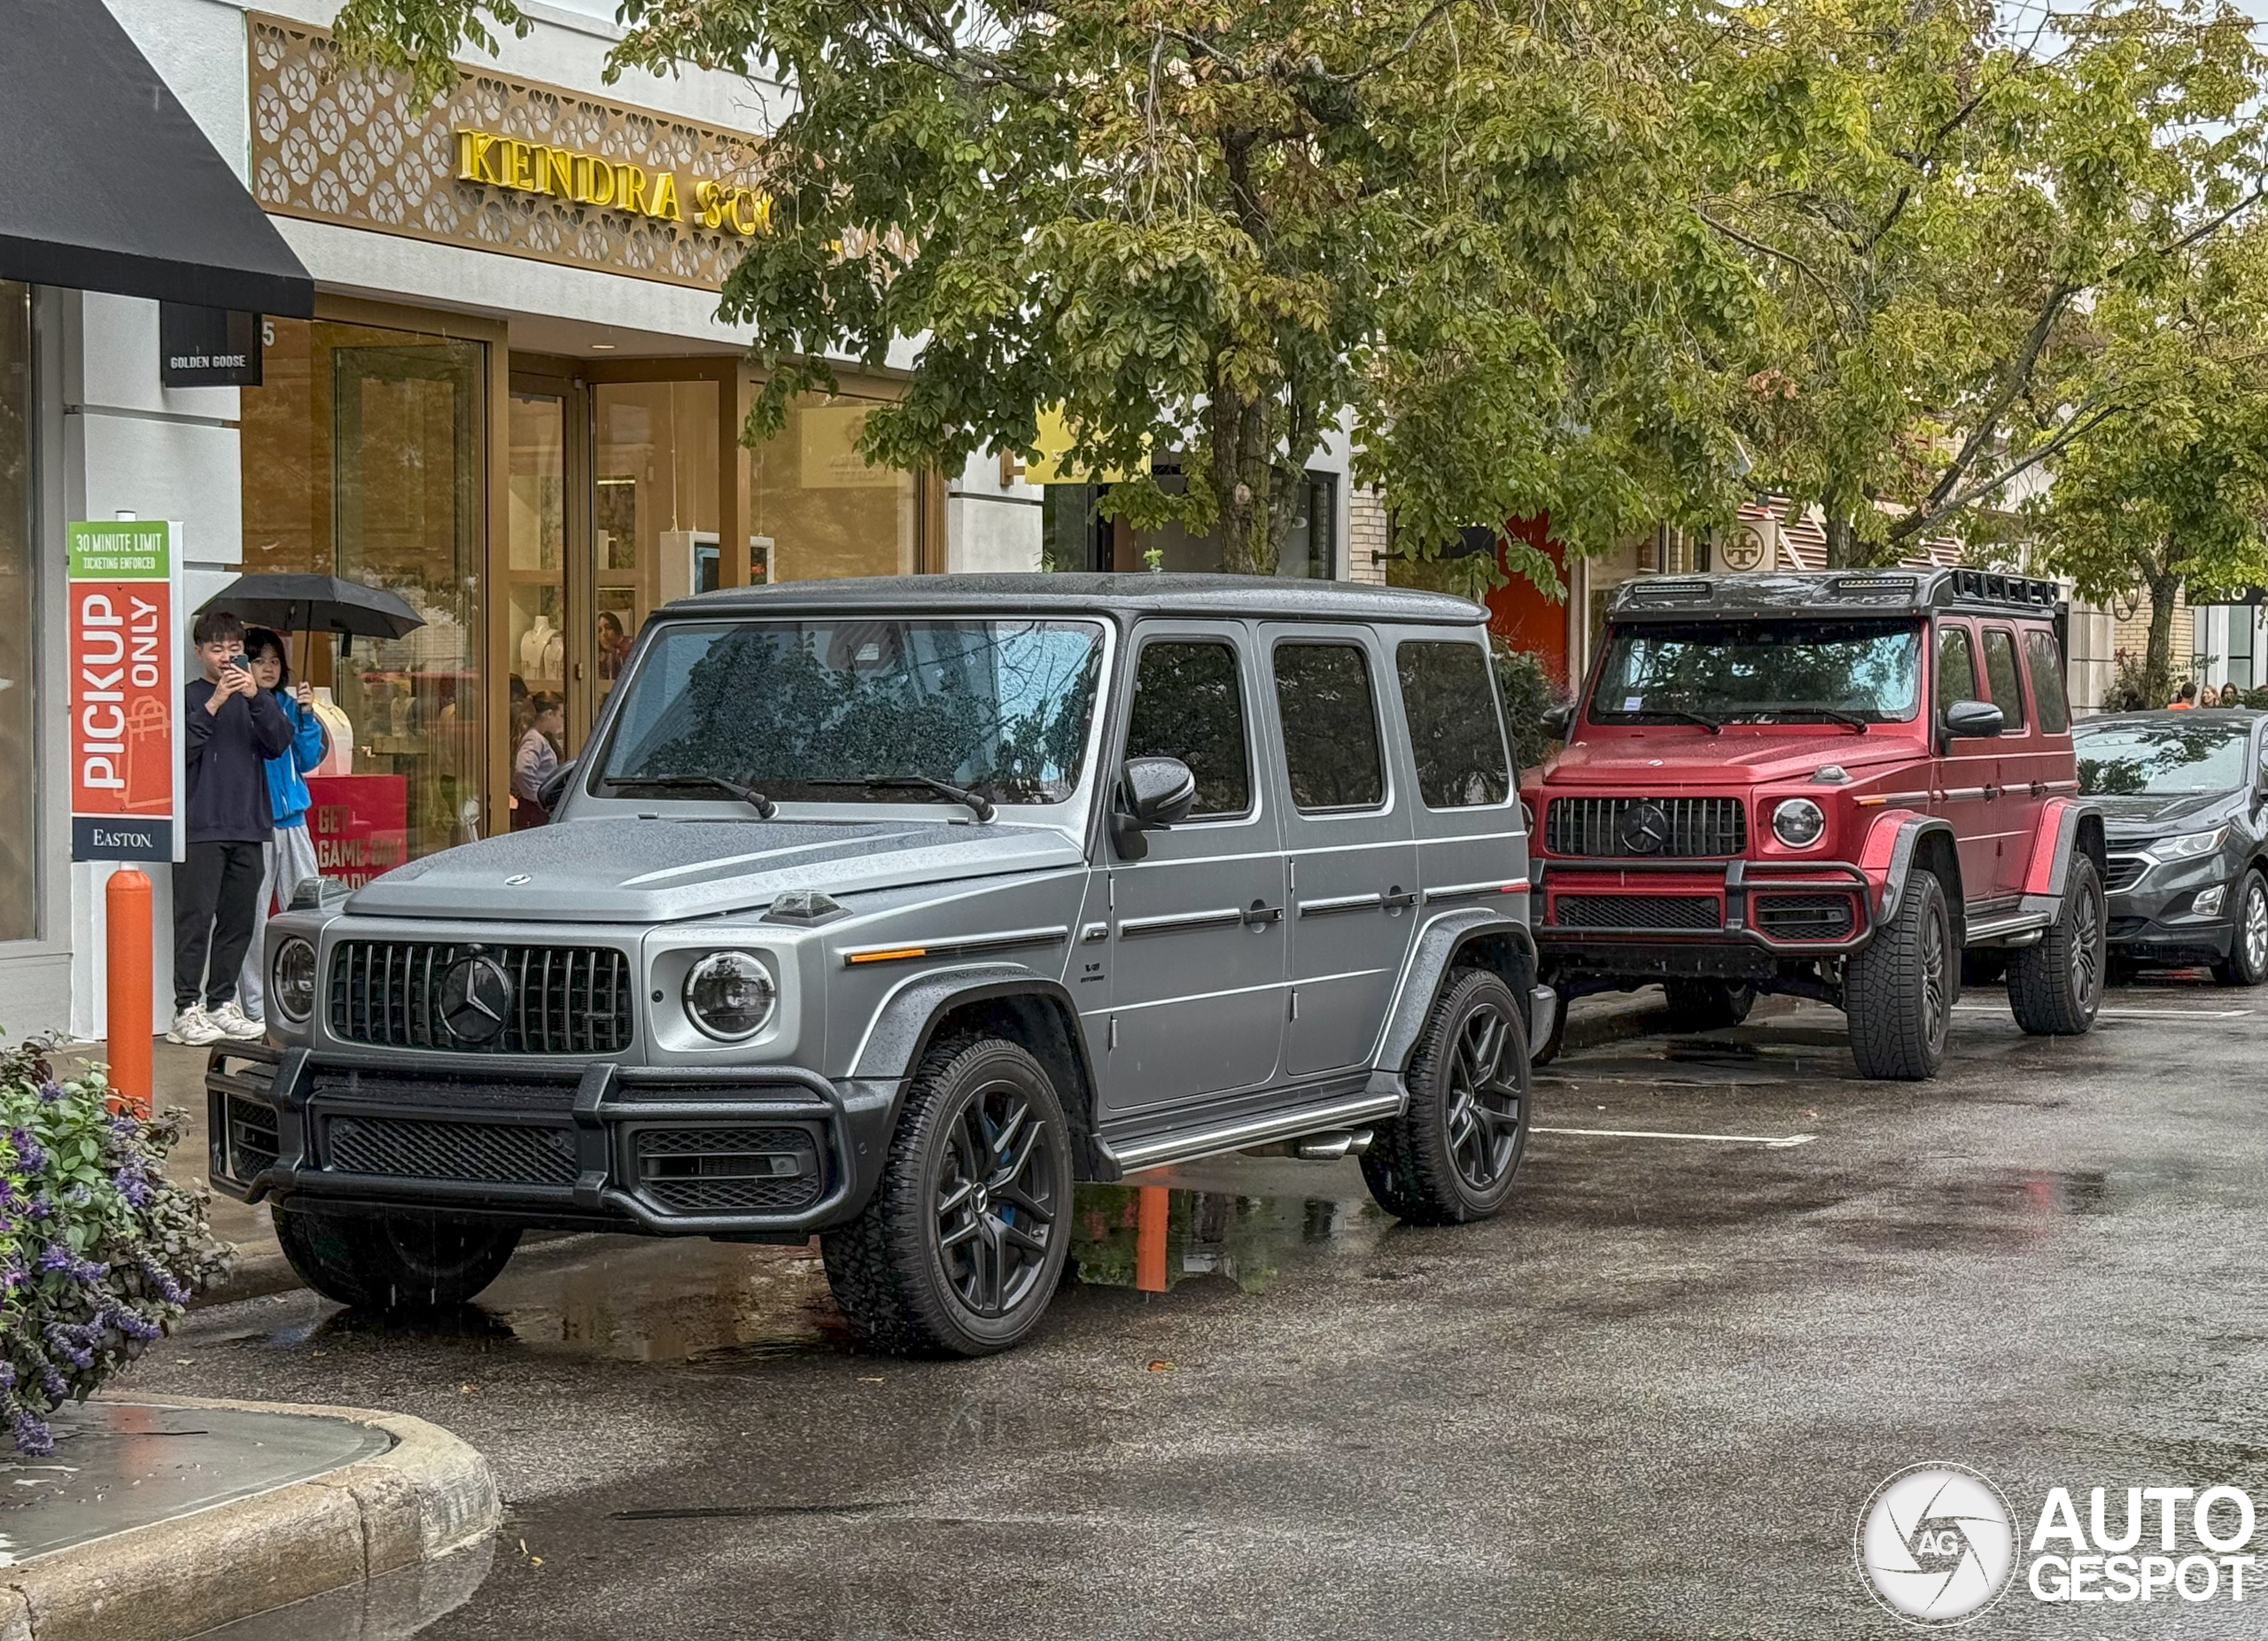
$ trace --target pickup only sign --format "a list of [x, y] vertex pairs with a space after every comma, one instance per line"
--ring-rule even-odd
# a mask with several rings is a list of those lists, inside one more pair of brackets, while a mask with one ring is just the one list
[[68, 528], [68, 600], [69, 730], [74, 860], [175, 861], [182, 859], [183, 778], [176, 721], [181, 689], [178, 626], [180, 603], [179, 525], [161, 521], [73, 522]]

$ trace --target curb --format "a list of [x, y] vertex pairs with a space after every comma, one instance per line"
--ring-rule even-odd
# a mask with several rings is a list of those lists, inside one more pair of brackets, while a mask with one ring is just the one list
[[0, 1572], [0, 1641], [170, 1641], [433, 1559], [488, 1536], [501, 1524], [501, 1503], [486, 1462], [468, 1443], [434, 1425], [410, 1416], [353, 1408], [155, 1396], [131, 1398], [144, 1404], [326, 1416], [382, 1428], [394, 1439], [389, 1450], [315, 1477], [59, 1550]]

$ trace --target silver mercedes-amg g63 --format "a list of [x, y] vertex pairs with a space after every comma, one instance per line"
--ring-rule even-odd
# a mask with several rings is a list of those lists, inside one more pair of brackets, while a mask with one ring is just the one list
[[1036, 575], [824, 582], [718, 592], [669, 604], [647, 623], [583, 752], [547, 793], [552, 822], [417, 859], [347, 895], [324, 886], [270, 923], [270, 1044], [216, 1048], [208, 1077], [212, 1180], [233, 1197], [271, 1202], [284, 1253], [315, 1288], [347, 1304], [423, 1306], [464, 1302], [498, 1275], [527, 1226], [794, 1242], [819, 1234], [835, 1295], [862, 1336], [882, 1349], [975, 1355], [1010, 1346], [1035, 1326], [1066, 1266], [1074, 1184], [1240, 1148], [1360, 1158], [1378, 1202], [1410, 1221], [1459, 1223], [1495, 1212], [1511, 1190], [1529, 1128], [1528, 1043], [1551, 1025], [1527, 925], [1526, 842], [1480, 607], [1415, 591], [1226, 577]]

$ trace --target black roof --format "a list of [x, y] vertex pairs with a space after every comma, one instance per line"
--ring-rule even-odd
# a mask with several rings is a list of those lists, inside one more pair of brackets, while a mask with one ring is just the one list
[[997, 613], [1007, 607], [1022, 611], [1255, 618], [1270, 619], [1387, 622], [1434, 625], [1480, 625], [1488, 618], [1486, 608], [1464, 599], [1426, 591], [1356, 583], [1248, 576], [1136, 572], [955, 574], [801, 580], [770, 586], [721, 589], [674, 601], [656, 612], [656, 618], [675, 618], [724, 615], [886, 611], [893, 614]]
[[1609, 611], [1617, 619], [1674, 619], [1720, 614], [1733, 616], [1921, 613], [1936, 608], [2053, 617], [2062, 605], [2061, 590], [2053, 580], [1965, 568], [1951, 568], [1649, 576], [1626, 580], [1616, 588]]

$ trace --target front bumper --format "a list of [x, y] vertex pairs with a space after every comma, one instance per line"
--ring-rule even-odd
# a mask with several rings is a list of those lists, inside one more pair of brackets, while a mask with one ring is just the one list
[[1864, 947], [1874, 937], [1877, 888], [1859, 866], [1844, 861], [1586, 859], [1552, 857], [1530, 862], [1541, 920], [1534, 929], [1547, 973], [1655, 977], [1763, 978], [1773, 975], [1783, 960], [1840, 957]]
[[[2148, 963], [2186, 963], [2225, 960], [2231, 952], [2240, 894], [2229, 864], [2217, 856], [2199, 860], [2148, 864], [2129, 885], [2108, 895], [2109, 943], [2131, 960]], [[2114, 867], [2141, 859], [2134, 846], [2112, 844], [2109, 852]], [[2199, 898], [2219, 889], [2219, 900], [2209, 913], [2197, 910]]]
[[231, 1198], [362, 1211], [415, 1209], [537, 1225], [640, 1233], [797, 1240], [856, 1216], [871, 1193], [889, 1141], [899, 1085], [894, 1081], [837, 1083], [790, 1066], [750, 1072], [531, 1061], [485, 1072], [431, 1070], [384, 1058], [232, 1044], [213, 1049], [206, 1073], [212, 1184]]

